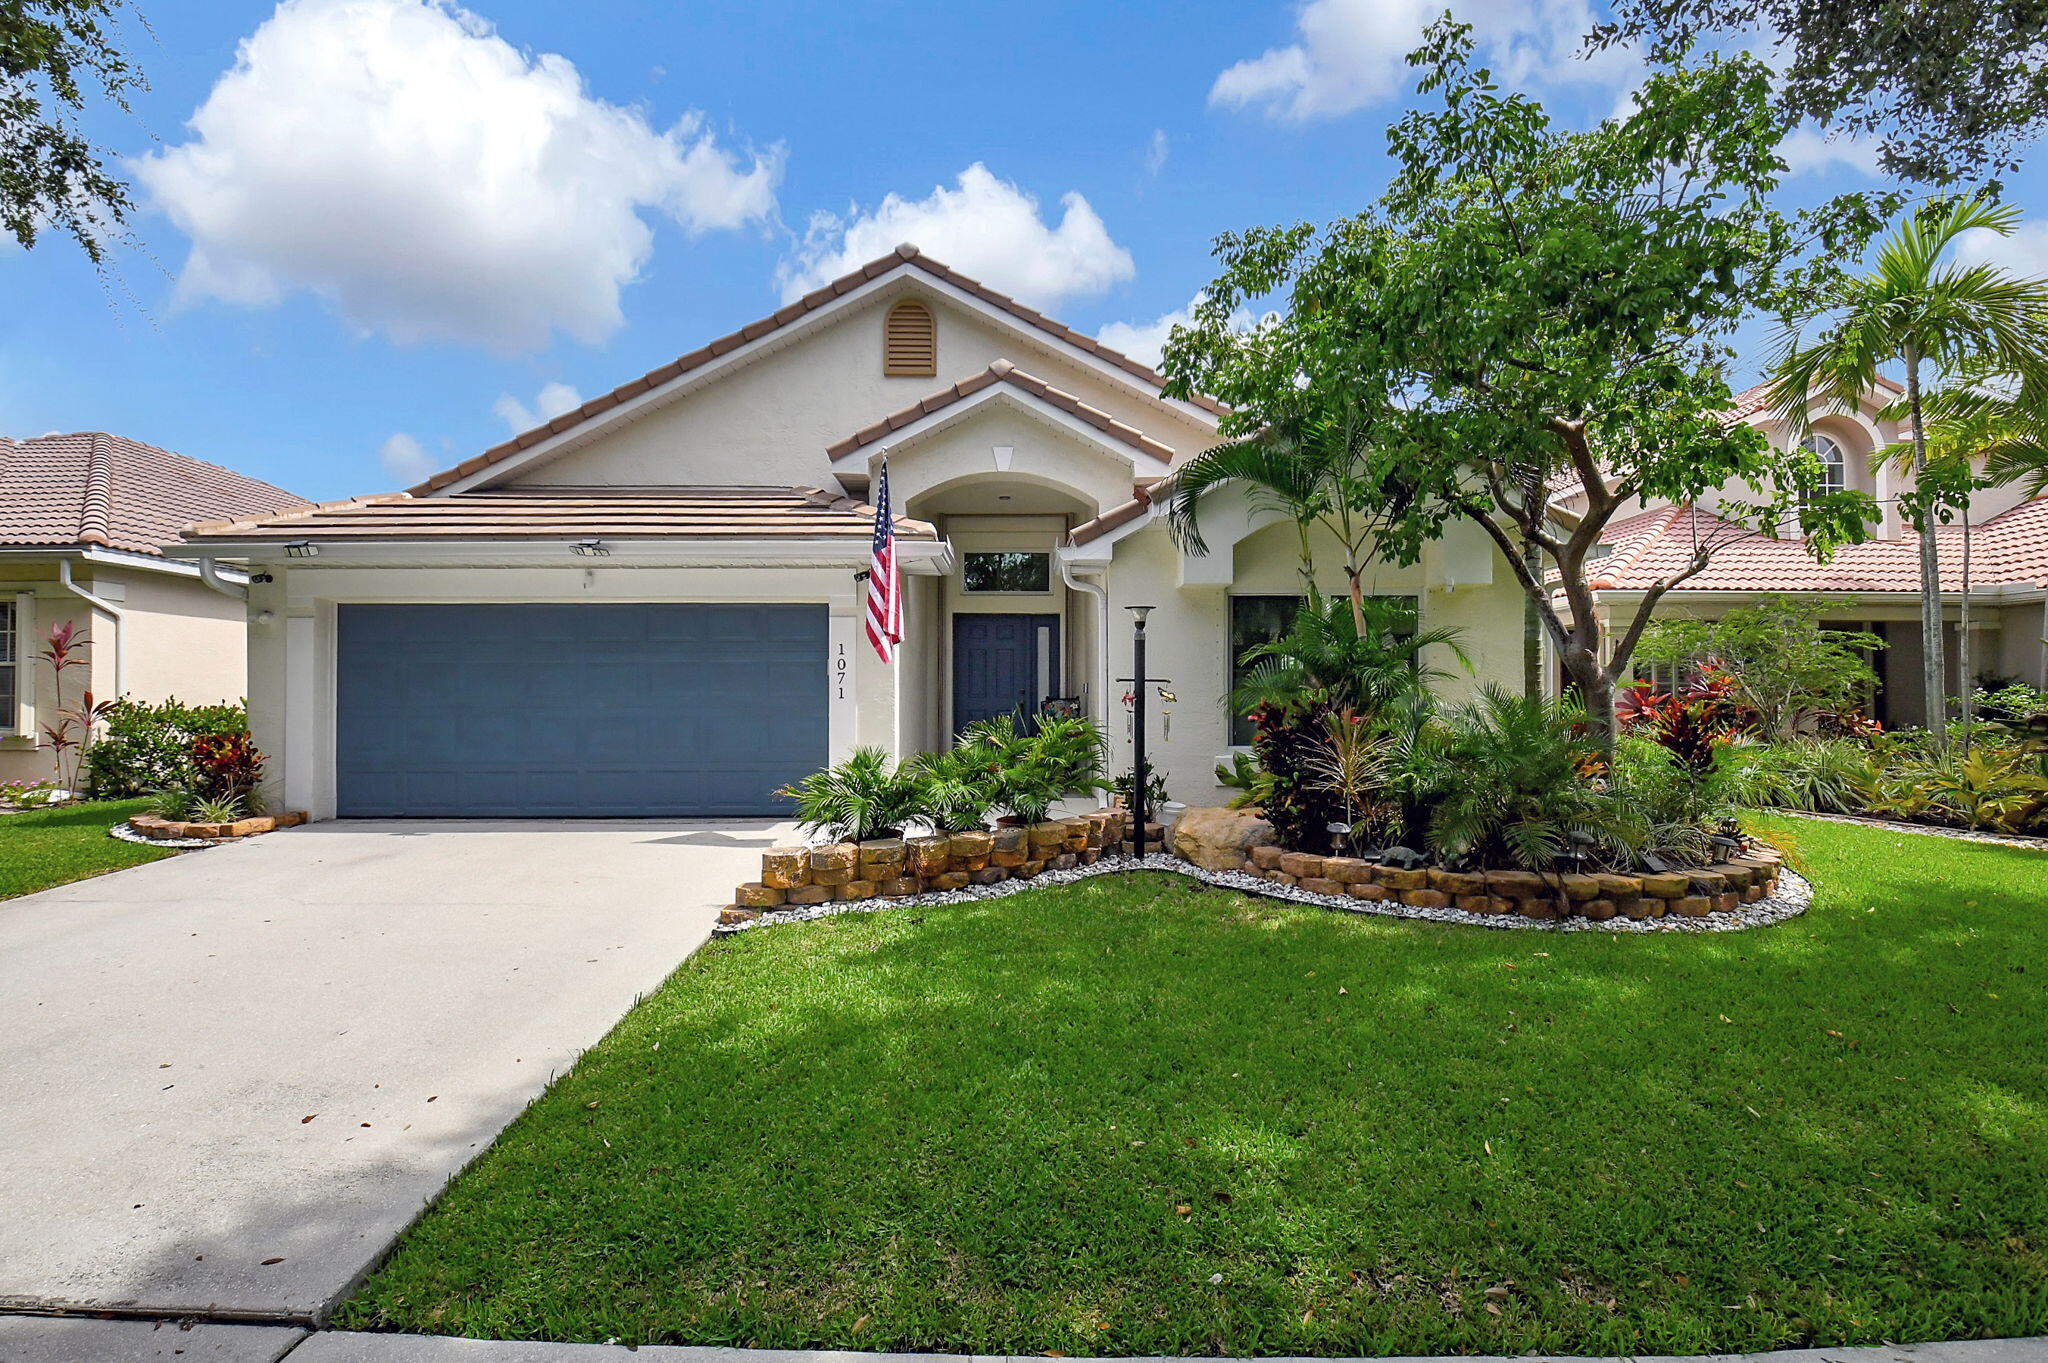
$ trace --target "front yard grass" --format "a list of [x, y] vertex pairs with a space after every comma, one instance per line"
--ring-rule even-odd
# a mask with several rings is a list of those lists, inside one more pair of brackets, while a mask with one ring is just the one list
[[164, 849], [124, 842], [108, 836], [109, 828], [148, 808], [147, 800], [91, 802], [0, 816], [0, 900], [160, 859], [173, 853]]
[[1713, 936], [1513, 933], [1336, 916], [1153, 876], [1110, 877], [979, 904], [846, 917], [714, 943], [694, 957], [514, 1124], [440, 1200], [340, 1315], [343, 1326], [512, 1338], [1067, 1355], [1670, 1352], [2048, 1333], [2048, 855], [1784, 817], [1765, 824], [1794, 849], [1820, 887], [1814, 911], [1776, 929]]

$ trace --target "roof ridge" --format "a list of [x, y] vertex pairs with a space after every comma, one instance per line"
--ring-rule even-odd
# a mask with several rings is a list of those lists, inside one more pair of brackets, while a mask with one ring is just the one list
[[188, 536], [196, 532], [208, 534], [270, 526], [306, 519], [318, 514], [359, 505], [375, 505], [414, 500], [410, 491], [368, 494], [319, 503], [311, 503], [275, 515], [191, 523], [180, 533]]
[[[897, 268], [910, 265], [1149, 384], [1164, 399], [1165, 376], [1134, 358], [1045, 315], [933, 258], [907, 243], [824, 284], [766, 316], [750, 322], [571, 409], [474, 455], [449, 469], [437, 472], [408, 490], [419, 496], [435, 492], [595, 417], [623, 403], [787, 325]], [[1229, 410], [1214, 399], [1197, 393], [1186, 401], [1217, 416]]]
[[106, 547], [110, 546], [111, 520], [111, 459], [106, 432], [94, 432], [90, 437], [87, 478], [84, 485], [78, 532], [76, 538], [79, 543]]

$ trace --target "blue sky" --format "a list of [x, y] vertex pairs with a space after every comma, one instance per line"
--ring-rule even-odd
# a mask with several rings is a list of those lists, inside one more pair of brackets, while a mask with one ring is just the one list
[[[466, 8], [417, 0], [292, 0], [288, 3], [142, 3], [155, 37], [130, 32], [153, 87], [131, 117], [96, 113], [89, 128], [130, 162], [144, 208], [134, 223], [142, 242], [104, 282], [66, 241], [0, 251], [0, 283], [13, 323], [0, 338], [0, 433], [105, 428], [242, 470], [319, 499], [387, 489], [474, 453], [557, 404], [603, 391], [778, 306], [788, 292], [912, 236], [934, 254], [1089, 331], [1142, 350], [1209, 276], [1212, 236], [1258, 222], [1335, 217], [1369, 204], [1385, 180], [1384, 129], [1407, 99], [1402, 54], [1435, 10], [1426, 0], [1310, 0], [1309, 4], [1032, 5], [546, 3], [481, 0]], [[1579, 0], [1479, 0], [1467, 7], [1499, 69], [1581, 123], [1611, 111], [1636, 74], [1626, 59], [1588, 67], [1568, 60], [1589, 13]], [[1870, 183], [1867, 154], [1807, 136], [1789, 201]], [[2032, 168], [2008, 185], [2030, 223], [2004, 257], [2048, 269], [2048, 193]]]

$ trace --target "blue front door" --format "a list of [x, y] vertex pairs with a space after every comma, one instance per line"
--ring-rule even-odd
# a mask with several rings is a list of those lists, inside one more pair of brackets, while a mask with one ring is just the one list
[[1014, 712], [1028, 721], [1036, 717], [1042, 700], [1058, 691], [1059, 616], [1043, 614], [961, 614], [953, 617], [953, 696], [952, 719], [955, 732], [980, 719]]

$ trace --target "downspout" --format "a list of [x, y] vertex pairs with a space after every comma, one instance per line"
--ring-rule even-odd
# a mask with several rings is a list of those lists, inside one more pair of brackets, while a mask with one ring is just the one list
[[87, 602], [94, 608], [108, 615], [114, 623], [113, 651], [114, 655], [114, 688], [116, 700], [126, 695], [124, 634], [124, 609], [80, 587], [74, 580], [71, 559], [61, 557], [58, 561], [59, 583], [64, 589]]
[[201, 558], [197, 562], [201, 579], [206, 586], [232, 598], [246, 602], [247, 598], [247, 586], [233, 583], [220, 574], [215, 560], [208, 558]]
[[[1098, 641], [1095, 685], [1098, 720], [1106, 734], [1109, 728], [1108, 694], [1109, 690], [1110, 601], [1106, 584], [1107, 564], [1097, 570], [1103, 577], [1103, 582], [1093, 582], [1080, 578], [1075, 564], [1061, 556], [1059, 561], [1062, 579], [1069, 588], [1086, 592], [1096, 599], [1098, 622]], [[1108, 797], [1106, 792], [1098, 792], [1099, 806], [1108, 807]]]

